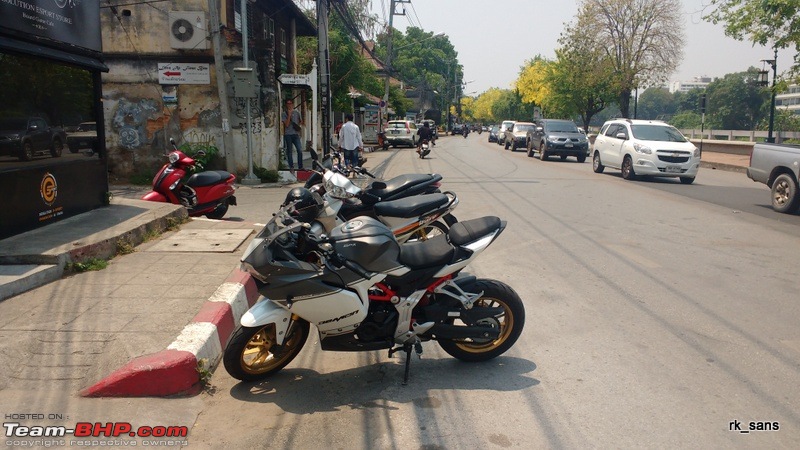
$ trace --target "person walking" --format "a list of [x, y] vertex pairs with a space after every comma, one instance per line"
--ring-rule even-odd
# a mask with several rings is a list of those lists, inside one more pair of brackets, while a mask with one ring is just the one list
[[281, 116], [284, 132], [284, 149], [289, 167], [290, 171], [294, 173], [294, 166], [292, 146], [295, 147], [298, 160], [298, 169], [303, 171], [303, 159], [300, 132], [304, 123], [298, 110], [294, 110], [293, 100], [290, 99], [286, 100], [286, 107]]
[[343, 150], [345, 158], [345, 163], [349, 168], [358, 167], [358, 152], [363, 149], [363, 145], [362, 136], [359, 128], [353, 121], [354, 117], [352, 113], [347, 113], [345, 117], [345, 124], [341, 127], [340, 132], [339, 146], [340, 150]]

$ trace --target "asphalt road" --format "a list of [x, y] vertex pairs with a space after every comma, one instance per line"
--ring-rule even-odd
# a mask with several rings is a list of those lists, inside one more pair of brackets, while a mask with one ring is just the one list
[[[190, 447], [444, 449], [481, 448], [795, 448], [800, 436], [800, 338], [797, 297], [798, 216], [779, 215], [769, 209], [769, 191], [737, 173], [702, 170], [695, 184], [686, 186], [672, 180], [628, 182], [613, 171], [594, 175], [590, 163], [539, 161], [486, 142], [486, 135], [441, 138], [430, 159], [419, 160], [411, 148], [377, 153], [370, 163], [387, 177], [407, 172], [437, 172], [444, 175], [444, 188], [457, 192], [461, 200], [455, 216], [465, 219], [491, 214], [508, 221], [508, 229], [467, 270], [479, 276], [502, 280], [515, 288], [525, 302], [527, 317], [522, 337], [506, 355], [484, 364], [463, 364], [446, 355], [435, 343], [426, 343], [422, 359], [412, 361], [410, 384], [402, 387], [402, 357], [389, 358], [385, 352], [355, 353], [322, 352], [313, 332], [300, 356], [277, 376], [259, 383], [237, 383], [220, 367], [212, 377], [213, 390], [202, 395], [203, 410], [190, 434]], [[269, 198], [280, 197], [282, 191], [273, 189]], [[258, 195], [242, 189], [238, 196]]]

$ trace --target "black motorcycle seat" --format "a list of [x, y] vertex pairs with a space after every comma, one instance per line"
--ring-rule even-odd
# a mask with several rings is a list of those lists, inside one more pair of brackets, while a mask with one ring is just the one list
[[376, 203], [373, 207], [377, 216], [384, 216], [405, 218], [418, 217], [426, 213], [432, 212], [438, 208], [447, 204], [449, 200], [447, 195], [440, 193], [434, 193], [403, 198], [396, 200]]
[[218, 170], [214, 171], [206, 171], [194, 174], [189, 178], [186, 184], [192, 187], [200, 187], [214, 185], [223, 182], [229, 178], [231, 174], [225, 171]]
[[451, 262], [455, 251], [454, 247], [448, 242], [446, 235], [440, 235], [424, 241], [419, 241], [407, 242], [400, 246], [400, 262], [411, 269], [418, 269], [445, 265]]
[[459, 222], [450, 227], [448, 234], [450, 240], [454, 245], [461, 246], [471, 243], [499, 229], [503, 226], [501, 220], [495, 216], [488, 216]]
[[442, 176], [438, 174], [403, 174], [382, 182], [387, 186], [381, 189], [373, 188], [366, 189], [365, 192], [378, 197], [386, 197], [397, 193], [414, 186], [425, 183], [425, 184], [437, 182], [442, 179]]

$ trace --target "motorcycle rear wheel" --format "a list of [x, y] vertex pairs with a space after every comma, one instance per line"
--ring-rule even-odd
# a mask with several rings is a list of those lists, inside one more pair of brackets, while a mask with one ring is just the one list
[[443, 350], [457, 359], [468, 362], [478, 362], [490, 360], [506, 352], [518, 339], [522, 331], [525, 320], [525, 311], [522, 301], [516, 292], [509, 286], [499, 281], [486, 279], [480, 279], [469, 291], [478, 292], [483, 291], [483, 296], [474, 302], [473, 308], [490, 307], [504, 309], [504, 313], [484, 322], [486, 326], [499, 327], [500, 333], [498, 338], [487, 342], [472, 339], [454, 340], [443, 340], [437, 341]]
[[223, 361], [225, 369], [232, 377], [242, 381], [255, 381], [263, 379], [279, 371], [287, 365], [297, 356], [307, 340], [310, 326], [308, 322], [303, 320], [296, 320], [290, 327], [289, 335], [278, 353], [272, 353], [275, 349], [275, 325], [271, 324], [261, 327], [240, 327], [232, 336], [224, 352]]
[[224, 199], [214, 210], [209, 213], [205, 214], [207, 218], [212, 219], [222, 219], [228, 211], [229, 206], [228, 199]]
[[420, 241], [427, 240], [440, 235], [447, 235], [449, 231], [449, 227], [443, 223], [438, 221], [434, 221], [427, 225], [416, 230], [409, 239], [408, 241]]

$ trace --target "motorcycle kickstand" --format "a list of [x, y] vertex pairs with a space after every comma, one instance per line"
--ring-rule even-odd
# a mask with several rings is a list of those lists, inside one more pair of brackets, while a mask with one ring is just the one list
[[422, 351], [422, 347], [420, 342], [413, 343], [415, 344], [407, 343], [401, 347], [397, 347], [389, 350], [389, 358], [395, 353], [399, 351], [405, 351], [406, 355], [404, 374], [404, 379], [402, 385], [407, 385], [408, 383], [410, 368], [412, 348], [413, 348], [421, 360]]

